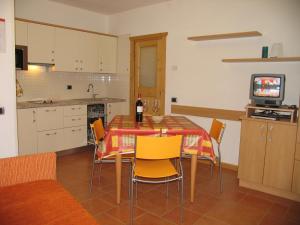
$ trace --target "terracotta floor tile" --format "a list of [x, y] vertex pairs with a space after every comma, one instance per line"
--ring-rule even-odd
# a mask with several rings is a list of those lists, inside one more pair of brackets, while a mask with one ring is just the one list
[[101, 213], [94, 215], [94, 216], [98, 223], [99, 222], [100, 224], [107, 225], [124, 225], [126, 224], [122, 222], [113, 217], [107, 213], [103, 212], [105, 213]]
[[201, 216], [202, 215], [193, 212], [184, 208], [183, 211], [183, 223], [180, 223], [180, 209], [181, 208], [177, 207], [163, 216], [163, 218], [171, 222], [176, 224], [191, 225], [195, 223]]
[[222, 221], [214, 219], [215, 218], [211, 218], [204, 216], [202, 217], [196, 221], [197, 222], [192, 225], [230, 225]]
[[[214, 167], [214, 174], [210, 177], [210, 169], [209, 165], [198, 163], [195, 192], [195, 199], [194, 203], [190, 203], [190, 162], [188, 158], [182, 162], [185, 174], [184, 185], [184, 224], [199, 225], [300, 225], [300, 203], [296, 203], [292, 201], [238, 186], [237, 172], [224, 169], [223, 174], [224, 190], [221, 194], [219, 190], [218, 170]], [[98, 182], [99, 171], [97, 167], [94, 172], [93, 185], [93, 190], [91, 193], [89, 187], [93, 147], [89, 146], [81, 149], [81, 152], [76, 153], [69, 155], [59, 156], [57, 159], [57, 176], [58, 180], [101, 224], [110, 225], [124, 225], [129, 223], [129, 198], [128, 194], [129, 186], [128, 182], [129, 168], [127, 164], [122, 164], [122, 180], [121, 205], [116, 204], [115, 164], [103, 164], [100, 176], [100, 185]], [[136, 225], [171, 225], [178, 224], [179, 220], [179, 196], [177, 183], [174, 182], [169, 185], [169, 198], [166, 197], [166, 186], [161, 184], [157, 185], [147, 184], [138, 184], [138, 193], [135, 201], [136, 207], [135, 219], [134, 221]]]
[[172, 223], [163, 219], [160, 217], [159, 217], [146, 213], [134, 220], [134, 224], [137, 225], [174, 225], [174, 223]]

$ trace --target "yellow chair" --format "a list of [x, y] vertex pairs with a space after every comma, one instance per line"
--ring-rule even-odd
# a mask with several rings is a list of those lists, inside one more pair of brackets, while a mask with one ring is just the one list
[[[222, 171], [221, 158], [221, 154], [220, 147], [223, 136], [225, 129], [226, 125], [220, 121], [216, 119], [213, 119], [209, 133], [210, 137], [215, 140], [218, 146], [218, 154], [217, 158], [219, 169], [219, 174], [220, 190], [221, 194], [223, 191], [223, 184]], [[199, 159], [210, 160], [211, 162], [211, 175], [213, 171], [213, 167], [214, 163], [208, 158], [204, 156], [201, 156], [197, 158]]]
[[[133, 189], [134, 185], [138, 182], [145, 183], [155, 183], [153, 184], [162, 183], [166, 183], [174, 181], [180, 182], [180, 204], [181, 210], [180, 217], [182, 222], [183, 218], [183, 172], [181, 163], [182, 141], [182, 135], [176, 136], [159, 137], [149, 136], [137, 136], [135, 144], [135, 153], [131, 176], [130, 194], [131, 198], [130, 216], [131, 224], [133, 224], [133, 204], [134, 206]], [[177, 162], [175, 166], [171, 161], [171, 159], [176, 159]]]
[[[93, 158], [91, 175], [90, 182], [90, 191], [92, 191], [93, 183], [94, 172], [95, 164], [100, 164], [99, 173], [99, 184], [100, 182], [100, 178], [102, 166], [103, 163], [115, 163], [115, 159], [114, 156], [110, 156], [106, 158], [103, 158], [102, 151], [102, 146], [105, 135], [105, 131], [102, 120], [100, 119], [99, 119], [90, 124], [91, 132], [93, 137], [94, 145], [95, 146]], [[127, 157], [123, 158], [122, 157], [122, 162], [127, 162], [131, 163], [131, 158], [125, 158]]]

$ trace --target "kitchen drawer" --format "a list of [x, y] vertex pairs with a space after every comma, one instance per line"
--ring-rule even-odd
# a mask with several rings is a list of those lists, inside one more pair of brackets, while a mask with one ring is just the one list
[[74, 127], [83, 125], [86, 126], [87, 124], [87, 116], [85, 115], [80, 115], [78, 116], [74, 116], [64, 117], [64, 128], [70, 127]]
[[64, 116], [69, 116], [82, 115], [86, 115], [87, 113], [87, 106], [85, 105], [74, 105], [70, 106], [65, 106], [64, 109]]
[[37, 130], [40, 131], [50, 130], [63, 128], [63, 108], [61, 107], [43, 107], [37, 109]]
[[65, 144], [64, 142], [65, 149], [69, 149], [73, 148], [87, 145], [87, 126], [79, 126], [81, 127], [64, 128], [64, 136]]
[[44, 131], [38, 132], [38, 153], [45, 152], [55, 152], [64, 149], [64, 138], [65, 140], [63, 129], [56, 129], [58, 130], [54, 130]]

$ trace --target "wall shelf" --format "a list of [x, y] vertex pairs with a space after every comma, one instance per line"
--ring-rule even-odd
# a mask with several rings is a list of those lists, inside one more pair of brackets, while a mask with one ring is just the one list
[[260, 32], [256, 31], [250, 31], [248, 32], [242, 32], [234, 33], [216, 34], [212, 35], [196, 36], [189, 37], [187, 38], [188, 40], [197, 41], [201, 41], [214, 40], [223, 39], [240, 38], [251, 37], [262, 36], [262, 34]]
[[252, 62], [291, 62], [300, 61], [300, 57], [275, 57], [273, 58], [243, 58], [227, 59], [223, 59], [222, 62], [231, 63], [235, 63]]

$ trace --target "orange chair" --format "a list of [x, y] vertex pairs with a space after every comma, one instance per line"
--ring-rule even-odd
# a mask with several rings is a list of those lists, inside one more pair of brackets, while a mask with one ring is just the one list
[[[219, 174], [220, 190], [221, 194], [223, 191], [223, 182], [222, 173], [221, 158], [221, 154], [220, 147], [223, 136], [225, 129], [226, 125], [220, 121], [216, 119], [213, 119], [209, 133], [210, 137], [215, 140], [218, 146], [218, 154], [217, 158], [219, 169]], [[211, 160], [211, 159], [204, 156], [201, 156], [197, 158], [201, 160], [203, 160], [201, 159], [208, 160], [211, 162], [211, 175], [213, 171], [213, 167], [214, 163]]]
[[[133, 224], [133, 207], [134, 203], [133, 192], [134, 183], [138, 183], [137, 182], [154, 184], [161, 183], [166, 183], [174, 181], [180, 182], [180, 194], [180, 204], [181, 210], [180, 217], [182, 222], [183, 218], [183, 172], [181, 163], [182, 141], [182, 135], [176, 136], [157, 137], [153, 136], [137, 136], [135, 144], [135, 153], [131, 176], [130, 195], [131, 196], [130, 213], [131, 224]], [[171, 160], [172, 159], [176, 159], [178, 163], [175, 167]]]
[[[90, 124], [90, 126], [94, 142], [94, 146], [95, 146], [93, 158], [91, 175], [90, 182], [90, 191], [92, 191], [93, 184], [94, 170], [95, 164], [99, 164], [100, 165], [99, 172], [99, 184], [100, 182], [100, 178], [102, 166], [103, 163], [115, 163], [115, 159], [114, 156], [110, 156], [106, 158], [103, 158], [102, 149], [103, 151], [103, 142], [105, 135], [105, 130], [101, 119], [99, 119]], [[131, 158], [122, 158], [122, 162], [127, 162], [131, 163]]]

